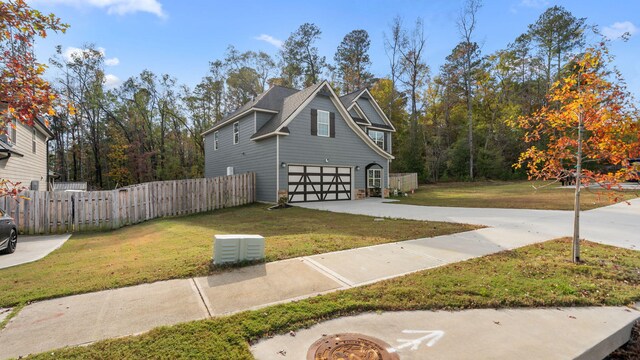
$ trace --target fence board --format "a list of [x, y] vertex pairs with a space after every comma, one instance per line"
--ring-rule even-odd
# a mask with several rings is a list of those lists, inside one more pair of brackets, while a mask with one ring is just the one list
[[403, 192], [410, 192], [416, 190], [418, 187], [418, 178], [417, 173], [395, 173], [389, 174], [389, 188], [393, 190], [393, 189], [397, 189]]
[[39, 191], [25, 191], [20, 194], [24, 199], [0, 198], [0, 205], [15, 221], [21, 234], [52, 234], [69, 232], [88, 231], [98, 229], [114, 229], [160, 217], [190, 214], [251, 203], [255, 201], [256, 180], [254, 172], [236, 175], [213, 178], [191, 179], [145, 183], [110, 191], [72, 192], [54, 191], [49, 192]]

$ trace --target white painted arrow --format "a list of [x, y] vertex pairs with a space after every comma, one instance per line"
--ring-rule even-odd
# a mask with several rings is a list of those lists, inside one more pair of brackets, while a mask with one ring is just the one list
[[399, 350], [410, 347], [410, 350], [417, 350], [422, 343], [422, 342], [427, 341], [425, 345], [429, 347], [433, 346], [438, 340], [444, 336], [444, 331], [438, 330], [429, 331], [423, 330], [403, 330], [402, 333], [407, 334], [427, 334], [423, 336], [416, 339], [397, 339], [397, 341], [403, 343], [395, 348]]

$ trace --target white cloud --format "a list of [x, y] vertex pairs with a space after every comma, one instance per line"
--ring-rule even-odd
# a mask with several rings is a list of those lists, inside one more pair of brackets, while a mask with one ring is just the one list
[[[83, 49], [75, 47], [67, 47], [62, 54], [64, 58], [67, 62], [72, 62], [76, 59], [84, 56], [89, 55], [89, 51], [87, 49]], [[106, 66], [117, 66], [120, 62], [116, 56], [112, 58], [105, 58], [104, 62]], [[101, 47], [95, 48], [101, 56], [105, 57], [106, 50]]]
[[[67, 62], [73, 62], [74, 60], [75, 59], [80, 58], [84, 56], [89, 54], [89, 53], [88, 49], [83, 49], [70, 46], [72, 47], [67, 47], [63, 53], [63, 56]], [[97, 51], [103, 56], [104, 56], [104, 48], [96, 48]]]
[[112, 74], [106, 74], [103, 81], [106, 88], [113, 88], [119, 85], [121, 81], [120, 80], [118, 77]]
[[37, 0], [40, 1], [49, 3], [56, 3], [75, 6], [79, 7], [84, 6], [91, 6], [100, 8], [106, 10], [108, 14], [124, 15], [139, 12], [145, 12], [153, 14], [161, 18], [166, 18], [167, 16], [158, 0]]
[[278, 48], [282, 48], [284, 42], [282, 40], [275, 38], [272, 36], [265, 34], [261, 34], [261, 35], [254, 38], [257, 40], [264, 41]]
[[524, 7], [535, 8], [540, 8], [545, 7], [549, 5], [549, 1], [547, 0], [521, 0], [520, 5], [520, 6]]
[[632, 22], [628, 21], [622, 22], [616, 22], [609, 26], [604, 27], [602, 31], [603, 35], [609, 39], [614, 40], [620, 38], [627, 33], [630, 35], [632, 35], [638, 31], [638, 29]]
[[105, 65], [110, 66], [117, 66], [119, 63], [119, 59], [116, 57], [113, 58], [105, 59]]

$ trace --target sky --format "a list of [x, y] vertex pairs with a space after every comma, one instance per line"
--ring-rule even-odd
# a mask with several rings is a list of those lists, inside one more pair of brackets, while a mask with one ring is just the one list
[[[427, 44], [426, 59], [432, 74], [436, 73], [460, 38], [455, 22], [464, 0], [366, 0], [312, 2], [308, 1], [180, 0], [28, 0], [31, 6], [45, 13], [54, 13], [70, 26], [65, 34], [51, 34], [45, 39], [36, 41], [36, 54], [40, 62], [46, 63], [55, 52], [55, 46], [59, 44], [67, 55], [86, 44], [93, 44], [103, 51], [106, 61], [107, 85], [113, 87], [146, 69], [159, 74], [168, 74], [177, 78], [178, 83], [193, 87], [207, 74], [210, 61], [223, 58], [227, 45], [232, 44], [241, 51], [264, 51], [275, 56], [282, 42], [304, 22], [315, 23], [323, 32], [317, 45], [321, 54], [332, 62], [337, 47], [347, 33], [356, 29], [368, 30], [371, 40], [370, 55], [372, 63], [371, 71], [378, 77], [389, 75], [389, 64], [384, 48], [384, 34], [395, 16], [401, 16], [408, 28], [412, 27], [417, 17], [423, 18]], [[563, 1], [541, 0], [485, 0], [478, 14], [478, 22], [474, 40], [479, 43], [484, 55], [504, 48], [532, 24], [547, 7], [555, 5], [563, 6], [577, 17], [586, 17], [588, 25], [597, 25], [603, 33], [614, 39], [626, 31], [632, 34], [628, 41], [612, 40], [611, 49], [616, 58], [615, 64], [621, 71], [636, 98], [640, 98], [640, 61], [636, 61], [640, 48], [640, 0], [571, 0]], [[48, 77], [55, 76], [50, 70]]]

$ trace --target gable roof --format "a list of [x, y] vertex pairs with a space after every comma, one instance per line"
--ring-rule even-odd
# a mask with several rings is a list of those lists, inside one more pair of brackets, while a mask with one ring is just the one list
[[380, 116], [387, 126], [383, 127], [388, 130], [395, 132], [396, 130], [391, 122], [375, 100], [370, 92], [368, 88], [363, 88], [342, 96], [340, 99], [344, 106], [349, 110], [354, 106], [358, 106], [356, 101], [360, 98], [368, 99], [374, 108], [374, 109]]
[[340, 97], [340, 99], [343, 104], [346, 108], [349, 108], [352, 103], [357, 99], [366, 88], [362, 88], [352, 92], [344, 95]]
[[245, 115], [253, 111], [258, 111], [276, 114], [281, 110], [283, 99], [298, 92], [298, 90], [280, 86], [274, 86], [257, 96], [254, 100], [248, 102], [236, 110], [228, 114], [210, 129], [201, 134], [205, 135], [222, 127], [227, 124], [232, 122], [240, 117]]
[[282, 100], [282, 104], [281, 111], [273, 117], [260, 129], [250, 138], [255, 139], [268, 135], [277, 131], [280, 127], [306, 100], [310, 98], [311, 95], [323, 85], [323, 83], [318, 83], [320, 84], [313, 85], [295, 93], [283, 99]]
[[[299, 91], [294, 89], [278, 86], [274, 86], [254, 99], [228, 115], [212, 128], [201, 134], [204, 136], [254, 111], [260, 111], [274, 114], [266, 123], [251, 136], [251, 140], [257, 140], [277, 135], [290, 135], [287, 126], [306, 105], [319, 93], [329, 96], [349, 127], [369, 146], [376, 152], [387, 159], [393, 159], [394, 157], [376, 145], [366, 133], [360, 128], [343, 103], [342, 99], [338, 97], [326, 80]], [[359, 92], [355, 98], [363, 95]]]

